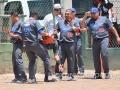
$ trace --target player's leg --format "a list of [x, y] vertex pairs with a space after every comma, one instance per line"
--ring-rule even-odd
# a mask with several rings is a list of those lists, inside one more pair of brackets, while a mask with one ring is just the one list
[[75, 67], [74, 74], [77, 75], [78, 71], [78, 63], [77, 50], [77, 43], [76, 41], [76, 46], [75, 51], [76, 55], [75, 53]]
[[[57, 41], [54, 44], [47, 45], [47, 49], [52, 49], [55, 57], [54, 58], [55, 58], [55, 60], [60, 60], [60, 55], [59, 55], [60, 53], [59, 52], [61, 51], [59, 49], [60, 49], [59, 45]], [[58, 79], [61, 79], [62, 78], [62, 76], [60, 76], [60, 74], [61, 72], [59, 72], [58, 63], [56, 63], [56, 65], [55, 65], [55, 73], [56, 73], [56, 76]], [[55, 55], [58, 55], [58, 57], [55, 56]], [[60, 77], [59, 77], [60, 76]]]
[[81, 37], [78, 37], [77, 46], [77, 54], [78, 62], [78, 66], [80, 71], [80, 75], [83, 75], [84, 73], [84, 60], [82, 54], [82, 44]]
[[[65, 43], [61, 43], [59, 48], [60, 52], [59, 50], [59, 54], [61, 57], [60, 58], [61, 64], [64, 65], [66, 57], [66, 52]], [[61, 80], [62, 78], [62, 73], [63, 72], [59, 71], [58, 64], [56, 63], [55, 71], [57, 79]], [[63, 67], [64, 67], [65, 66], [63, 66]]]
[[19, 80], [20, 79], [18, 71], [18, 68], [16, 64], [15, 51], [15, 46], [13, 45], [12, 58], [13, 71], [15, 76], [15, 79], [14, 79], [10, 82], [15, 83], [16, 83], [18, 79]]
[[103, 65], [104, 72], [106, 75], [106, 77], [104, 78], [109, 79], [109, 65], [108, 52], [108, 38], [106, 38], [102, 40], [104, 41], [101, 42], [101, 54]]
[[[44, 71], [45, 77], [44, 78], [44, 82], [49, 82], [48, 78], [48, 74], [46, 69], [47, 69], [45, 65], [44, 66]], [[45, 49], [47, 57], [48, 55], [49, 57], [48, 50]], [[53, 80], [52, 80], [53, 82], [55, 81]], [[50, 61], [50, 56], [49, 59]]]
[[37, 43], [35, 43], [32, 47], [34, 52], [43, 60], [46, 70], [46, 75], [48, 75], [48, 79], [51, 80], [55, 79], [54, 78], [52, 75], [52, 72], [50, 64], [50, 60], [49, 56], [46, 52], [44, 48], [41, 44]]
[[[37, 73], [37, 69], [38, 61], [38, 57], [39, 56], [35, 55], [36, 59], [35, 60], [34, 71], [35, 75]], [[35, 79], [36, 82], [36, 77], [34, 77]]]
[[23, 63], [22, 56], [22, 52], [23, 44], [21, 43], [16, 43], [15, 46], [15, 53], [16, 63], [19, 73], [20, 80], [16, 82], [21, 83], [27, 82], [25, 81], [27, 80], [26, 76]]
[[[76, 44], [75, 46], [76, 43], [66, 43], [65, 47], [66, 49], [67, 60], [68, 70], [68, 81], [70, 81], [74, 79], [74, 74], [73, 76], [74, 72], [74, 67], [75, 63], [74, 65], [75, 61], [75, 48]], [[68, 54], [68, 52], [69, 52], [69, 53]]]
[[29, 60], [29, 67], [28, 65], [29, 71], [29, 76], [28, 83], [35, 83], [35, 65], [36, 57], [34, 52], [30, 51], [26, 51], [27, 56]]
[[[58, 45], [58, 49], [59, 51], [58, 51], [58, 55], [59, 55], [61, 61], [62, 56], [61, 44], [60, 44], [60, 41]], [[55, 65], [55, 72], [57, 77], [57, 72], [59, 74], [59, 68], [58, 68], [58, 64], [56, 63], [56, 65]], [[63, 52], [63, 53], [65, 53]], [[65, 57], [63, 56], [63, 57]], [[64, 54], [65, 55], [65, 54]]]
[[101, 69], [100, 56], [100, 41], [93, 40], [93, 44], [92, 48], [93, 54], [93, 58], [95, 71], [95, 75], [94, 78], [97, 79], [101, 79], [101, 75], [100, 77], [101, 73]]

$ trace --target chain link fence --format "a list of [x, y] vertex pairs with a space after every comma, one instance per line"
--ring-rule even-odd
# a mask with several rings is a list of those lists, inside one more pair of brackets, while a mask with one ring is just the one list
[[[9, 0], [9, 2], [1, 3], [0, 4], [2, 8], [1, 7], [0, 13], [0, 43], [7, 43], [11, 40], [10, 39], [2, 30], [3, 27], [5, 27], [9, 29], [10, 31], [11, 27], [11, 23], [12, 25], [9, 14], [13, 11], [17, 11], [18, 12], [21, 19], [23, 21], [27, 20], [29, 17], [29, 13], [30, 11], [34, 11], [38, 13], [38, 19], [41, 20], [46, 16], [44, 15], [46, 15], [52, 12], [53, 10], [53, 1], [56, 3], [60, 2], [60, 0], [13, 0]], [[89, 9], [94, 6], [94, 5], [93, 1], [106, 1], [108, 0], [83, 0], [85, 1], [81, 0], [72, 0], [72, 5], [77, 11], [77, 13], [78, 17], [82, 17], [87, 10], [91, 10]], [[113, 5], [112, 11], [111, 13], [109, 9], [109, 14], [110, 14], [112, 15], [109, 15], [109, 19], [112, 18], [113, 20], [112, 13], [113, 15], [114, 13], [114, 18], [113, 22], [115, 27], [116, 27], [117, 30], [119, 35], [120, 35], [120, 16], [119, 18], [120, 13], [119, 10], [120, 12], [120, 0], [109, 0], [109, 1], [114, 4]], [[119, 46], [116, 42], [116, 38], [115, 37], [111, 31], [109, 31], [109, 48], [119, 48]], [[92, 40], [91, 36], [89, 32], [89, 29], [88, 31], [87, 40], [88, 44], [88, 48], [91, 48], [92, 44]]]
[[4, 8], [0, 8], [1, 9], [0, 12], [1, 13], [0, 16], [0, 43], [9, 43], [10, 41], [10, 37], [9, 37], [3, 32], [2, 28], [5, 27], [9, 29], [10, 31], [12, 23], [10, 16], [10, 13], [14, 11], [18, 12], [20, 19], [23, 21], [27, 20], [29, 18], [29, 14], [32, 10], [33, 13], [33, 11], [38, 13], [38, 20], [41, 20], [39, 21], [43, 20], [46, 15], [52, 12], [53, 12], [53, 0], [8, 0], [8, 2], [0, 2], [1, 7], [5, 7]]

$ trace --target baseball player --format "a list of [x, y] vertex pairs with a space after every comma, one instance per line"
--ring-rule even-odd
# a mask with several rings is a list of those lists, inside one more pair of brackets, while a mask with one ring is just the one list
[[[101, 72], [100, 56], [101, 54], [103, 65], [103, 67], [105, 75], [105, 79], [109, 79], [110, 77], [109, 73], [108, 52], [108, 40], [109, 42], [108, 35], [108, 30], [111, 30], [114, 34], [116, 37], [116, 41], [117, 39], [118, 44], [120, 44], [120, 39], [117, 32], [112, 23], [109, 19], [103, 16], [99, 16], [99, 12], [97, 8], [93, 7], [90, 12], [86, 12], [81, 22], [81, 26], [84, 27], [85, 25], [85, 24], [89, 27], [91, 35], [92, 35], [93, 41], [92, 49], [93, 51], [93, 57], [95, 70], [95, 74], [94, 78], [97, 79], [102, 79]], [[91, 18], [88, 18], [86, 21], [86, 19], [91, 13]]]
[[[85, 27], [84, 29], [82, 29], [80, 33], [76, 33], [77, 41], [76, 45], [77, 43], [76, 47], [76, 51], [75, 64], [75, 72], [73, 73], [77, 74], [78, 73], [78, 69], [79, 67], [80, 75], [83, 75], [84, 73], [84, 60], [82, 54], [82, 37], [81, 39], [82, 32], [86, 32], [86, 31]], [[80, 24], [81, 19], [76, 17], [76, 12], [75, 8], [71, 8], [73, 21], [79, 23]], [[77, 68], [77, 66], [78, 66], [78, 67]]]
[[36, 19], [37, 19], [37, 14], [36, 12], [32, 12], [31, 11], [29, 20], [26, 21], [22, 24], [19, 35], [20, 37], [21, 35], [25, 45], [25, 50], [29, 60], [29, 76], [28, 83], [35, 83], [35, 74], [34, 67], [36, 59], [35, 53], [36, 54], [43, 60], [46, 70], [46, 75], [48, 76], [48, 80], [50, 81], [54, 81], [56, 79], [54, 78], [53, 78], [51, 70], [49, 57], [44, 48], [39, 42], [38, 37], [38, 33], [42, 35], [43, 36], [48, 36], [48, 34], [44, 32], [40, 24]]
[[[58, 41], [57, 43], [56, 41], [52, 47], [55, 46], [54, 48], [57, 46], [58, 48], [59, 46], [58, 47], [59, 43], [58, 45], [59, 39], [59, 33], [57, 34], [56, 30], [54, 29], [56, 29], [56, 25], [58, 22], [58, 21], [62, 20], [62, 17], [60, 16], [61, 12], [61, 5], [59, 4], [54, 4], [54, 12], [47, 15], [45, 17], [43, 20], [42, 26], [46, 29], [46, 32], [50, 34], [54, 34], [53, 33], [58, 35]], [[57, 62], [56, 65], [57, 67], [56, 67], [58, 70], [59, 71], [58, 67], [57, 64], [58, 66]], [[58, 58], [58, 54], [56, 54], [57, 56]], [[56, 74], [56, 70], [55, 68], [55, 72]], [[57, 45], [55, 45], [55, 44], [56, 44]], [[57, 49], [57, 51], [58, 51], [58, 50]]]
[[[42, 37], [41, 35], [38, 35], [39, 39], [38, 37], [39, 41], [39, 43], [43, 46], [45, 50], [49, 57], [48, 50], [49, 50], [53, 49], [54, 55], [54, 57], [58, 66], [58, 68], [61, 72], [63, 70], [60, 60], [58, 53], [59, 50], [58, 45], [58, 41], [57, 43], [58, 36], [55, 34], [50, 35], [52, 36], [46, 36]], [[46, 74], [46, 69], [44, 66], [45, 73], [44, 82], [49, 82], [48, 77]], [[35, 69], [34, 67], [35, 70], [35, 74], [36, 72], [37, 67], [35, 64]], [[50, 60], [50, 57], [49, 58]], [[36, 59], [36, 61], [37, 61], [37, 60]]]
[[55, 29], [55, 27], [58, 22], [58, 21], [62, 20], [62, 17], [60, 17], [61, 9], [61, 5], [59, 4], [54, 4], [54, 12], [49, 14], [45, 16], [42, 23], [41, 24], [44, 28], [45, 26], [46, 32], [47, 32], [51, 34], [53, 34]]
[[[72, 12], [69, 8], [67, 11], [66, 9], [65, 16], [65, 20], [62, 20], [58, 23], [57, 28], [57, 29], [60, 33], [60, 47], [61, 53], [60, 53], [61, 55], [59, 56], [63, 56], [61, 58], [61, 64], [64, 64], [66, 58], [67, 58], [68, 68], [68, 81], [72, 81], [74, 78], [74, 74], [73, 76], [74, 72], [74, 68], [75, 56], [75, 50], [77, 38], [75, 34], [76, 32], [79, 33], [80, 31], [79, 27], [79, 23], [72, 21]], [[61, 73], [58, 71], [56, 71], [60, 74], [58, 76], [61, 80], [62, 78]]]
[[11, 43], [13, 43], [12, 59], [13, 70], [15, 77], [16, 78], [11, 81], [15, 83], [17, 82], [18, 83], [25, 83], [27, 79], [26, 78], [26, 74], [25, 74], [23, 62], [22, 57], [22, 52], [23, 44], [22, 40], [21, 40], [15, 35], [19, 33], [18, 32], [22, 23], [23, 22], [19, 19], [18, 14], [17, 12], [11, 12], [11, 18], [13, 22], [12, 28], [9, 33], [9, 30], [7, 28], [3, 28], [3, 29], [7, 34], [7, 35], [11, 36]]

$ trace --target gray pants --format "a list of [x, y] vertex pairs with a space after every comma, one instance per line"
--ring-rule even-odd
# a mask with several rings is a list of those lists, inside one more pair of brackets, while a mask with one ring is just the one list
[[37, 55], [43, 60], [45, 67], [46, 72], [44, 73], [47, 75], [52, 75], [52, 73], [50, 65], [50, 59], [43, 46], [38, 42], [30, 43], [32, 42], [27, 42], [25, 45], [26, 54], [27, 54], [29, 61], [29, 78], [32, 79], [35, 77], [35, 71], [34, 67], [36, 58], [35, 53]]
[[68, 74], [73, 74], [74, 73], [74, 69], [75, 55], [75, 43], [74, 42], [72, 43], [64, 42], [60, 44], [61, 46], [61, 54], [60, 52], [61, 55], [59, 56], [63, 56], [61, 58], [61, 64], [65, 64], [64, 63], [67, 58], [68, 71]]
[[100, 56], [101, 54], [103, 65], [104, 73], [109, 73], [109, 69], [108, 56], [108, 40], [110, 39], [106, 38], [103, 38], [105, 39], [97, 40], [93, 40], [93, 44], [92, 48], [93, 52], [93, 56], [95, 71], [95, 73], [101, 73], [101, 69]]
[[12, 58], [13, 71], [16, 79], [26, 79], [26, 75], [25, 74], [23, 62], [22, 57], [22, 53], [23, 43], [22, 42], [18, 42], [18, 43], [13, 44]]
[[[84, 72], [84, 60], [82, 54], [82, 41], [80, 36], [77, 36], [76, 50], [75, 64], [75, 72], [76, 74], [78, 72], [78, 68], [79, 68], [80, 72]], [[77, 67], [77, 66], [78, 66], [78, 67]]]

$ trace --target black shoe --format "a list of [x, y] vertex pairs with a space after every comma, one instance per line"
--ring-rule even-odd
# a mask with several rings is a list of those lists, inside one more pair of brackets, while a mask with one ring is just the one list
[[80, 73], [79, 76], [83, 76], [84, 74], [84, 68], [79, 68]]
[[56, 76], [55, 74], [57, 81], [62, 80], [62, 73], [56, 73]]
[[74, 78], [72, 77], [68, 77], [68, 80], [66, 81], [73, 81]]
[[84, 71], [80, 71], [80, 72], [79, 76], [83, 76], [84, 75]]
[[21, 79], [17, 80], [18, 85], [19, 84], [23, 84], [27, 82], [27, 80], [25, 79]]
[[45, 76], [44, 78], [44, 82], [55, 82], [57, 80], [54, 79], [50, 79], [49, 81], [48, 76]]
[[13, 83], [18, 83], [16, 82], [20, 79], [14, 79], [10, 82]]
[[108, 73], [105, 74], [105, 79], [110, 79], [110, 74]]
[[94, 77], [94, 79], [102, 79], [102, 78], [101, 74], [95, 74]]
[[44, 82], [48, 82], [48, 76], [45, 75], [44, 80]]
[[73, 73], [69, 73], [68, 76], [68, 80], [66, 81], [73, 81], [74, 77]]

